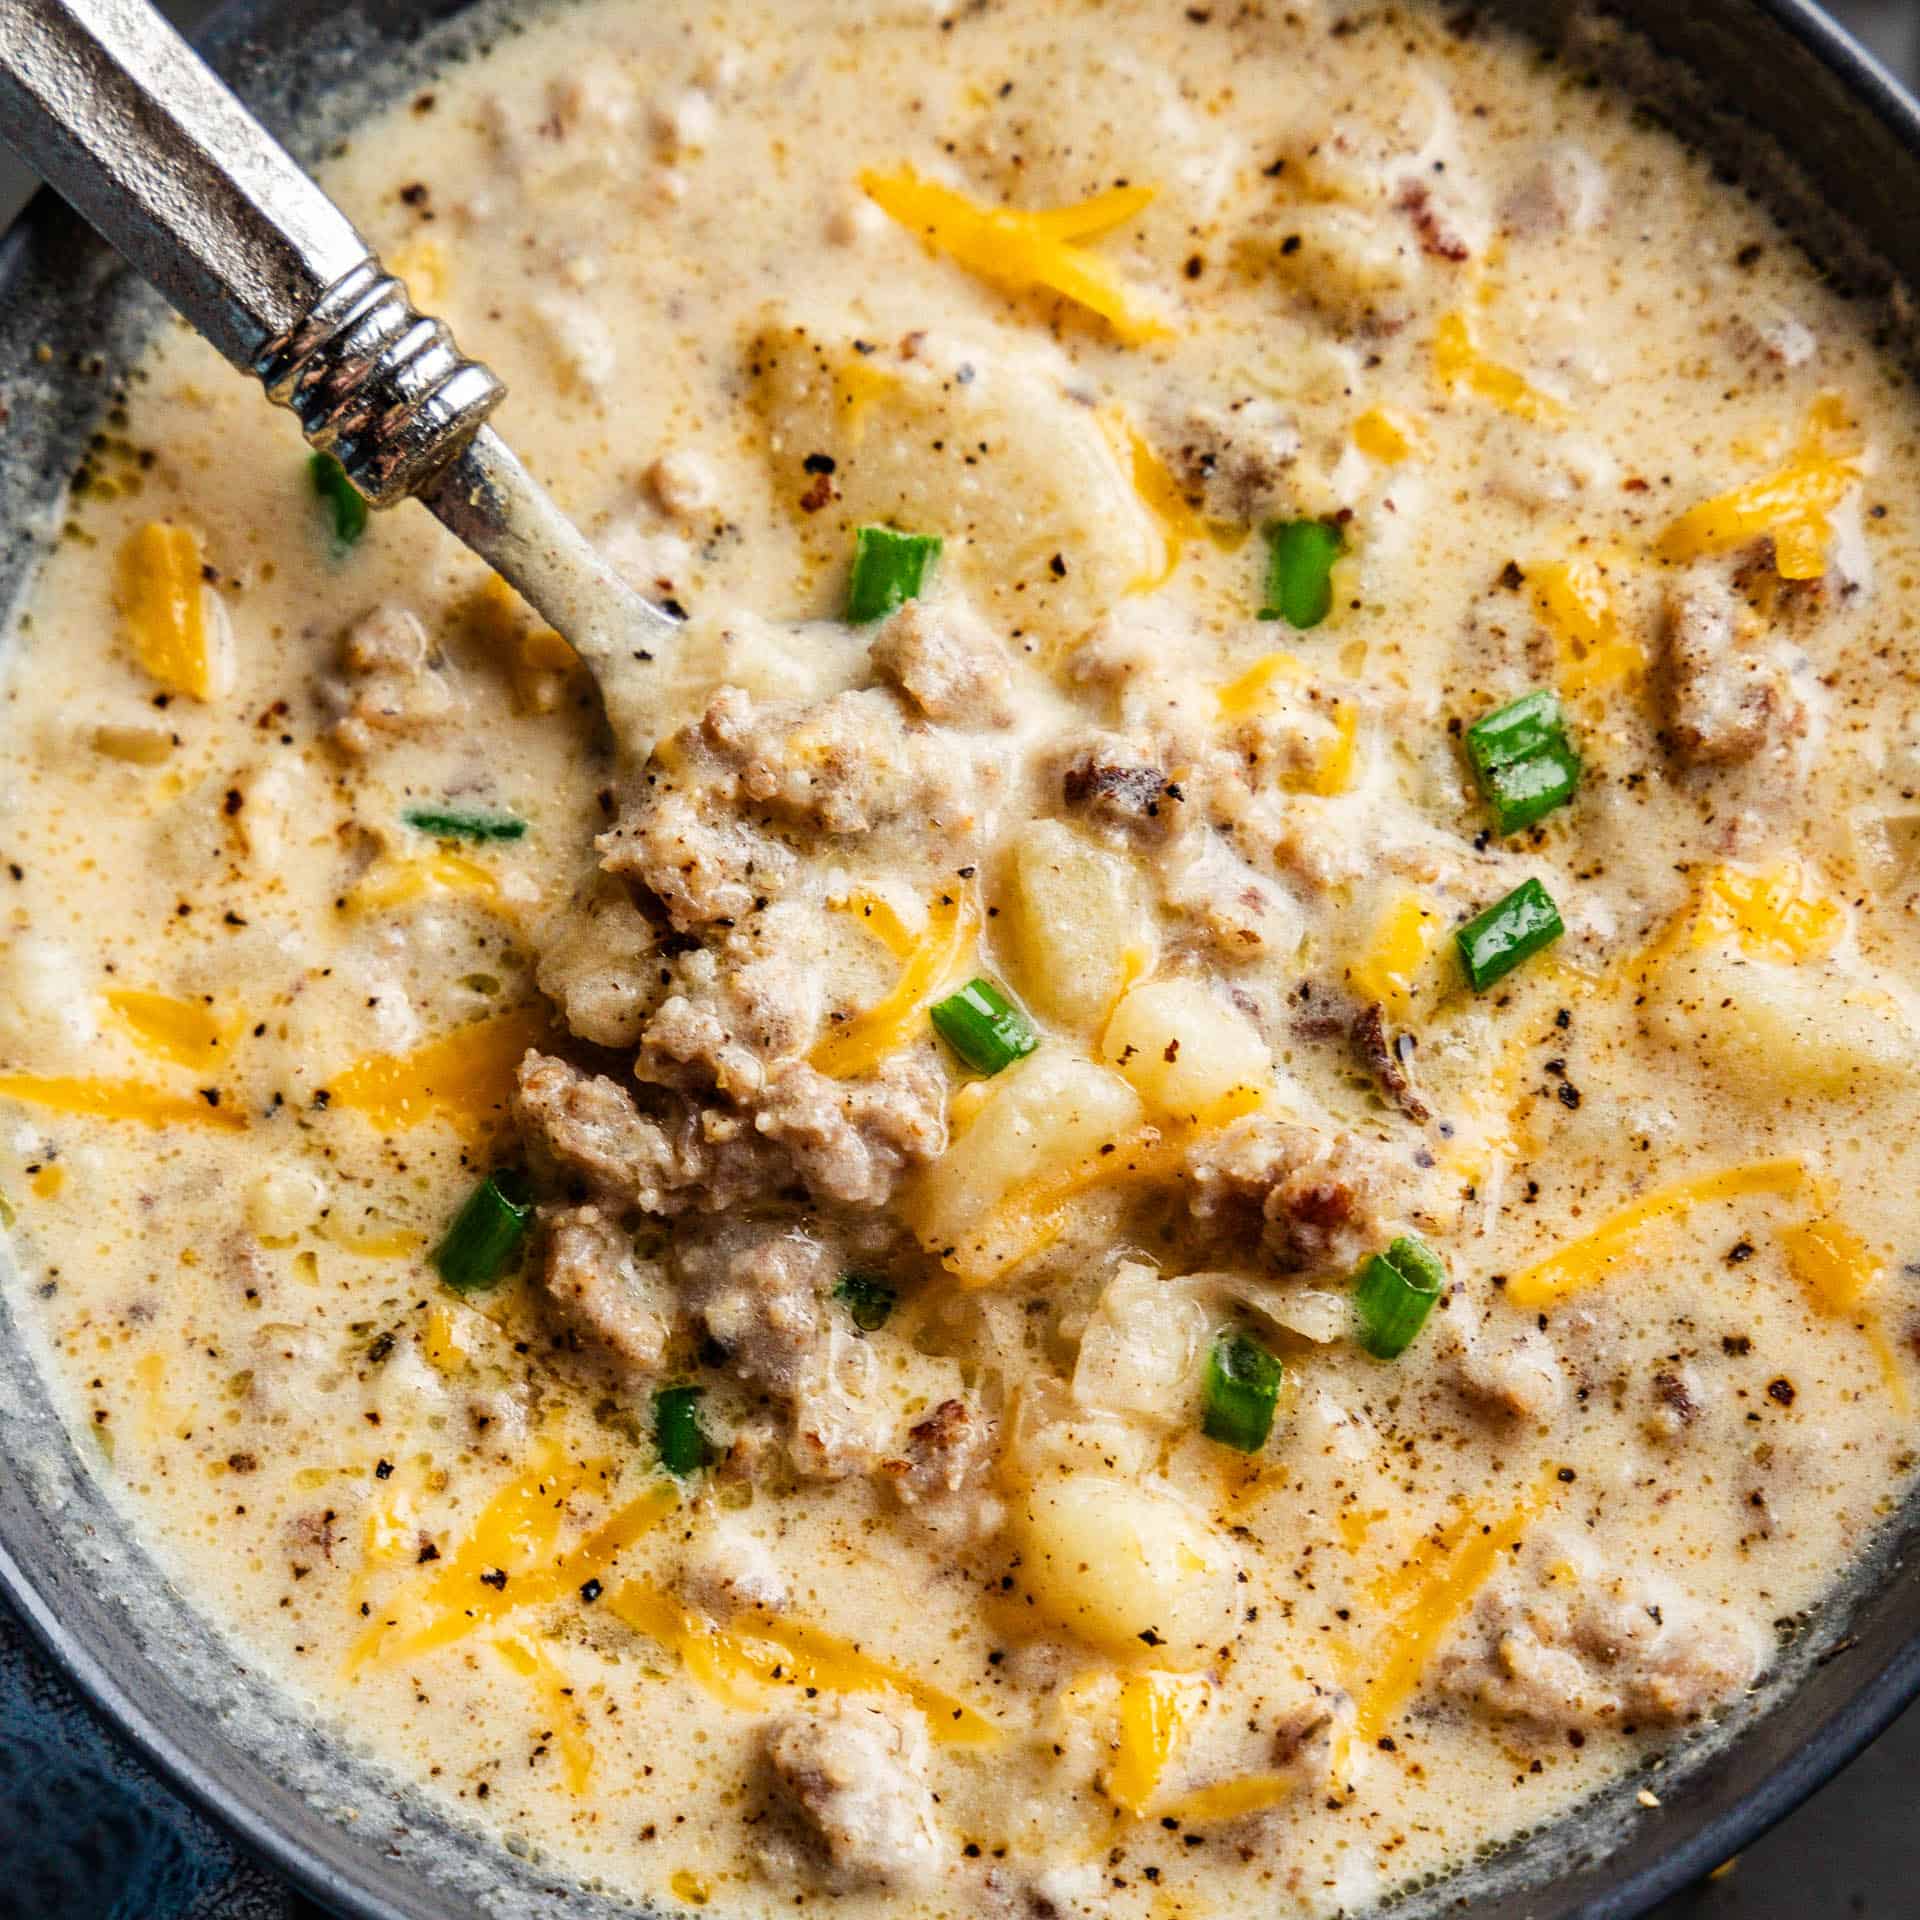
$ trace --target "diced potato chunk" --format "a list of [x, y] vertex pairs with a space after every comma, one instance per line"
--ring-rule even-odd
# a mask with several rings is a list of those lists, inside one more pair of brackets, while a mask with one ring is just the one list
[[1196, 1295], [1145, 1264], [1122, 1264], [1082, 1335], [1071, 1386], [1072, 1399], [1080, 1406], [1174, 1426], [1190, 1423], [1201, 1386], [1201, 1355], [1210, 1327], [1209, 1313]]
[[1145, 982], [1131, 991], [1115, 1011], [1102, 1044], [1103, 1058], [1131, 1083], [1155, 1113], [1168, 1118], [1205, 1123], [1266, 1090], [1272, 1079], [1270, 1049], [1248, 1019], [1197, 980], [1175, 978]]
[[1832, 1095], [1912, 1076], [1920, 1057], [1920, 1037], [1892, 995], [1842, 968], [1809, 963], [1787, 964], [1747, 958], [1734, 949], [1714, 948], [1674, 961], [1656, 984], [1653, 1011], [1656, 1027], [1674, 1042], [1701, 1049], [1708, 1064], [1724, 1069], [1733, 1088], [1764, 1100], [1795, 1090]]
[[988, 1214], [1025, 1182], [1062, 1171], [1107, 1142], [1128, 1134], [1143, 1122], [1141, 1099], [1120, 1076], [1056, 1048], [1045, 1047], [998, 1077], [969, 1124], [940, 1159], [921, 1176], [913, 1210], [924, 1243], [933, 1247], [948, 1246], [977, 1233]]
[[1124, 857], [1100, 848], [1058, 820], [1035, 820], [1023, 828], [1010, 853], [1007, 896], [1000, 921], [1023, 998], [1044, 1017], [1089, 1033], [1105, 1015], [1125, 981], [1130, 951], [1145, 961], [1154, 942], [1138, 872]]
[[[852, 527], [881, 521], [945, 538], [941, 568], [957, 574], [979, 607], [1031, 632], [1038, 623], [1077, 632], [1161, 560], [1163, 541], [1094, 410], [1067, 397], [1065, 368], [1040, 359], [917, 335], [910, 355], [894, 347], [861, 352], [850, 337], [784, 323], [763, 329], [749, 353], [775, 482], [830, 566], [851, 549]], [[834, 461], [831, 480], [806, 466], [822, 455]]]
[[1009, 1528], [1022, 1556], [1016, 1577], [1045, 1617], [1107, 1655], [1151, 1658], [1156, 1665], [1197, 1665], [1234, 1637], [1237, 1629], [1237, 1564], [1224, 1535], [1173, 1493], [1089, 1472], [1043, 1479], [1015, 1502]]

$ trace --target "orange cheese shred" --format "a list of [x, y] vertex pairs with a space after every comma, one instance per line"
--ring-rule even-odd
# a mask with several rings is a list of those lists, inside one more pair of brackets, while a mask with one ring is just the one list
[[798, 1694], [884, 1692], [902, 1695], [925, 1714], [932, 1739], [946, 1744], [981, 1745], [998, 1738], [992, 1723], [962, 1701], [828, 1631], [784, 1615], [753, 1611], [726, 1628], [642, 1582], [628, 1581], [608, 1591], [600, 1604], [634, 1629], [678, 1655], [689, 1678], [721, 1703], [746, 1711], [762, 1711], [781, 1690]]
[[432, 1119], [441, 1119], [471, 1139], [483, 1135], [504, 1121], [510, 1105], [516, 1071], [524, 1054], [543, 1040], [548, 1028], [542, 1012], [530, 1007], [474, 1022], [402, 1055], [368, 1055], [332, 1077], [328, 1088], [334, 1105], [358, 1112], [383, 1132], [407, 1131]]
[[859, 912], [866, 927], [905, 963], [894, 985], [881, 1000], [829, 1028], [808, 1055], [811, 1066], [832, 1078], [851, 1078], [874, 1070], [885, 1058], [918, 1036], [930, 1004], [953, 986], [970, 965], [979, 927], [979, 905], [970, 891], [940, 896], [930, 907], [924, 930], [912, 936], [892, 907], [876, 895], [851, 895], [845, 905]]
[[1590, 555], [1577, 555], [1569, 559], [1530, 565], [1525, 572], [1540, 619], [1554, 640], [1559, 658], [1558, 679], [1562, 692], [1570, 698], [1603, 690], [1643, 673], [1647, 663], [1644, 647], [1624, 632], [1604, 565]]
[[145, 671], [166, 690], [206, 702], [217, 694], [221, 677], [216, 634], [210, 622], [200, 537], [192, 528], [155, 520], [138, 528], [120, 551], [117, 595], [124, 626], [136, 658]]
[[1853, 1228], [1837, 1218], [1821, 1217], [1783, 1230], [1780, 1236], [1791, 1272], [1823, 1311], [1841, 1316], [1853, 1312], [1882, 1277], [1883, 1265]]
[[596, 1757], [569, 1679], [545, 1647], [522, 1635], [511, 1635], [493, 1640], [494, 1650], [510, 1668], [533, 1683], [544, 1716], [551, 1720], [550, 1736], [559, 1748], [567, 1790], [577, 1797], [585, 1793], [591, 1782]]
[[1430, 1660], [1495, 1571], [1515, 1549], [1549, 1504], [1556, 1486], [1555, 1469], [1546, 1470], [1536, 1488], [1498, 1523], [1475, 1524], [1470, 1515], [1457, 1522], [1432, 1560], [1420, 1555], [1411, 1579], [1395, 1595], [1405, 1594], [1384, 1637], [1384, 1653], [1356, 1693], [1356, 1716], [1347, 1736], [1348, 1743], [1372, 1747], [1418, 1688]]
[[1815, 401], [1803, 439], [1793, 457], [1777, 472], [1697, 504], [1668, 526], [1656, 548], [1659, 559], [1675, 564], [1737, 550], [1764, 536], [1774, 542], [1776, 573], [1785, 580], [1817, 579], [1824, 574], [1833, 513], [1857, 479], [1862, 466], [1858, 449], [1844, 443], [1845, 406], [1838, 395], [1826, 394]]
[[1151, 1671], [1128, 1674], [1121, 1680], [1115, 1756], [1105, 1775], [1105, 1792], [1123, 1812], [1137, 1818], [1147, 1811], [1163, 1776], [1208, 1697], [1208, 1684], [1195, 1676]]
[[1623, 1207], [1590, 1232], [1551, 1253], [1510, 1278], [1505, 1295], [1514, 1305], [1528, 1309], [1546, 1308], [1573, 1293], [1605, 1280], [1620, 1264], [1634, 1256], [1648, 1233], [1660, 1223], [1684, 1217], [1699, 1205], [1759, 1195], [1792, 1196], [1807, 1190], [1811, 1180], [1803, 1162], [1793, 1156], [1746, 1163], [1677, 1181]]
[[114, 1120], [129, 1120], [148, 1127], [187, 1126], [228, 1131], [243, 1131], [248, 1125], [246, 1115], [219, 1098], [219, 1088], [191, 1095], [175, 1093], [136, 1082], [25, 1074], [0, 1074], [0, 1097], [64, 1113]]
[[244, 1021], [235, 1016], [220, 1016], [207, 1002], [133, 989], [115, 989], [106, 994], [107, 1005], [143, 1048], [179, 1065], [201, 1070], [212, 1069], [227, 1058]]
[[869, 169], [858, 177], [862, 190], [894, 220], [919, 236], [930, 250], [948, 257], [971, 272], [1011, 292], [1048, 291], [1103, 317], [1123, 341], [1138, 343], [1166, 337], [1172, 329], [1139, 305], [1110, 265], [1086, 245], [1135, 217], [1155, 198], [1157, 189], [1142, 186], [1114, 189], [1071, 207], [1036, 211], [983, 207], [957, 190], [923, 179], [910, 166], [888, 175]]
[[1475, 344], [1466, 315], [1454, 310], [1442, 316], [1436, 329], [1433, 346], [1433, 365], [1436, 378], [1447, 389], [1462, 388], [1515, 417], [1542, 424], [1563, 424], [1568, 414], [1562, 403], [1533, 387], [1521, 374], [1486, 357]]

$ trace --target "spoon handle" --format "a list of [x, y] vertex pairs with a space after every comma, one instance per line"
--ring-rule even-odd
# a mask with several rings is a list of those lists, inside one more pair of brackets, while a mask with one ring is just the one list
[[352, 224], [145, 0], [0, 0], [0, 133], [227, 358], [296, 414], [311, 445], [338, 458], [361, 493], [378, 508], [414, 495], [563, 633], [598, 676], [615, 732], [641, 738], [656, 684], [651, 669], [676, 622], [626, 587], [484, 422], [506, 390], [487, 367], [463, 357], [442, 322], [419, 314]]
[[259, 377], [271, 397], [295, 411], [311, 444], [336, 455], [372, 505], [388, 506], [429, 482], [471, 438], [505, 391], [488, 369], [462, 357], [443, 324], [419, 315], [347, 218], [144, 0], [5, 0], [0, 6], [0, 125], [10, 143], [236, 366]]

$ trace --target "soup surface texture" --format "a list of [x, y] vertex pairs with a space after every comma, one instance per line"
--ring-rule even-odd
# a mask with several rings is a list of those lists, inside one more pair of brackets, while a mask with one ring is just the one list
[[1755, 207], [1609, 90], [1439, 10], [1015, 0], [960, 6], [606, 0], [528, 19], [354, 138], [325, 177], [417, 296], [509, 381], [505, 433], [637, 588], [682, 615], [651, 736], [614, 741], [567, 646], [413, 508], [366, 526], [278, 415], [176, 325], [138, 366], [95, 445], [21, 625], [0, 746], [0, 1169], [29, 1317], [80, 1440], [180, 1588], [332, 1730], [548, 1867], [672, 1909], [969, 1916], [1347, 1914], [1599, 1794], [1659, 1817], [1648, 1771], [1737, 1708], [1899, 1499], [1910, 1464], [1920, 1218], [1917, 416], [1904, 377]]

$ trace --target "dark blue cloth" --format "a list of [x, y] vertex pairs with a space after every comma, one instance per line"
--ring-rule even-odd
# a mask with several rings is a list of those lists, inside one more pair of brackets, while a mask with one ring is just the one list
[[295, 1920], [286, 1892], [150, 1778], [104, 1733], [46, 1664], [4, 1604], [0, 1602], [0, 1920]]

